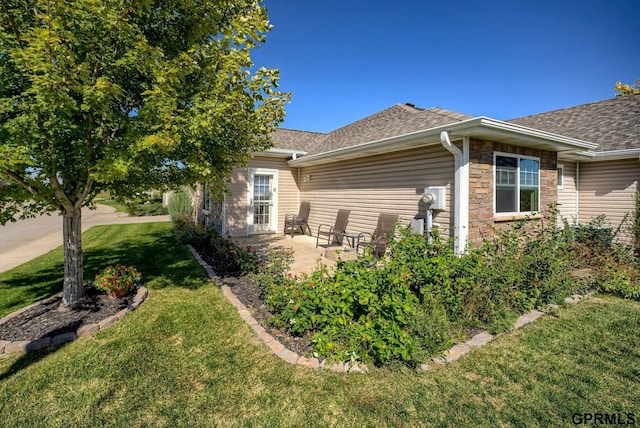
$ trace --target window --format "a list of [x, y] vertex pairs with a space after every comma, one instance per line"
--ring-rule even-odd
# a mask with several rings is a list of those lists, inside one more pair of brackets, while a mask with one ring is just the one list
[[523, 213], [529, 213], [539, 211], [539, 159], [522, 156], [496, 153], [494, 156], [495, 164], [495, 214]]
[[209, 185], [205, 184], [203, 184], [201, 189], [202, 193], [202, 209], [205, 211], [209, 212], [211, 209], [211, 200], [210, 189]]
[[562, 164], [558, 164], [557, 169], [557, 188], [560, 189], [564, 189], [564, 179], [563, 181], [564, 173], [564, 167]]

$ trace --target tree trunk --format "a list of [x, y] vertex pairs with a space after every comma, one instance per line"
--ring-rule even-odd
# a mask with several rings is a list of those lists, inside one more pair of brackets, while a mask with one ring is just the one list
[[64, 272], [63, 295], [62, 306], [72, 308], [77, 306], [84, 301], [83, 273], [82, 242], [81, 233], [81, 208], [69, 213], [66, 209], [63, 209], [63, 233], [64, 255]]

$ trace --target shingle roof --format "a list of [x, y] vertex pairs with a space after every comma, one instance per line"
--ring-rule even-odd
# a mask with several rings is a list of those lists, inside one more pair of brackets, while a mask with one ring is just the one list
[[607, 151], [640, 148], [640, 94], [606, 100], [509, 120], [508, 122], [583, 140], [600, 144], [596, 151]]
[[409, 104], [398, 104], [345, 126], [329, 133], [313, 147], [308, 151], [309, 155], [352, 146], [363, 143], [370, 142], [432, 128], [438, 126], [473, 118], [471, 116], [442, 109], [437, 107], [429, 109], [421, 109]]
[[304, 131], [294, 130], [283, 128], [277, 128], [271, 135], [271, 139], [274, 145], [274, 148], [283, 149], [308, 151], [312, 147], [326, 137], [326, 134]]

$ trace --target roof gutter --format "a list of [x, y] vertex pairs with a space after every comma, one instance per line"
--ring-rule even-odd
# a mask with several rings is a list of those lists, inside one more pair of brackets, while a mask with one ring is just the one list
[[305, 156], [296, 160], [289, 161], [290, 166], [300, 167], [320, 164], [333, 161], [378, 154], [438, 143], [440, 139], [440, 133], [446, 130], [451, 138], [475, 137], [488, 139], [495, 138], [512, 140], [511, 144], [518, 141], [530, 144], [544, 144], [552, 147], [558, 151], [570, 151], [591, 150], [597, 148], [597, 144], [534, 129], [485, 117], [478, 117], [462, 121], [400, 135], [362, 143], [347, 147]]
[[592, 155], [591, 160], [608, 160], [625, 159], [640, 158], [640, 148], [636, 148], [632, 149], [627, 149], [606, 151], [602, 151], [592, 152], [593, 156]]
[[455, 201], [453, 205], [454, 217], [454, 251], [457, 256], [463, 255], [466, 250], [468, 238], [469, 200], [469, 170], [468, 166], [469, 160], [469, 138], [465, 137], [463, 141], [463, 149], [461, 150], [456, 146], [451, 143], [448, 131], [442, 131], [440, 134], [440, 141], [443, 147], [453, 154], [455, 162], [455, 170], [454, 187]]
[[275, 148], [271, 148], [267, 151], [253, 152], [252, 156], [274, 157], [281, 158], [290, 158], [294, 160], [304, 155], [308, 152], [300, 150], [285, 149]]

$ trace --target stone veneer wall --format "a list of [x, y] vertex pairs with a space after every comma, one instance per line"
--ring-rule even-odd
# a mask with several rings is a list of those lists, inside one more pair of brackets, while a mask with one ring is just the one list
[[[494, 233], [493, 228], [500, 230], [513, 224], [514, 216], [502, 217], [494, 216], [494, 152], [499, 152], [536, 157], [540, 157], [540, 208], [544, 213], [549, 205], [557, 202], [557, 153], [553, 152], [492, 142], [470, 139], [469, 163], [469, 179], [470, 183], [469, 194], [469, 223], [468, 240], [470, 248], [476, 246], [484, 239], [492, 237]], [[535, 216], [536, 220], [531, 221], [539, 221], [543, 216]]]

